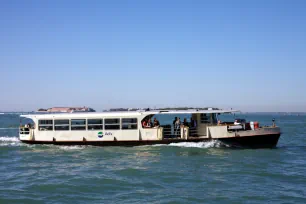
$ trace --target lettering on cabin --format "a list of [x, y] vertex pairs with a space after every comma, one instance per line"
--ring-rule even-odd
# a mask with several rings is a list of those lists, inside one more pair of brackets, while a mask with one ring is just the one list
[[110, 132], [106, 132], [105, 135], [112, 135], [112, 133]]

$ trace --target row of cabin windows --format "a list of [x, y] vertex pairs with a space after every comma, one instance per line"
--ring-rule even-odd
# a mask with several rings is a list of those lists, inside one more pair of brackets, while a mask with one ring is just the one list
[[104, 130], [120, 130], [120, 128], [124, 130], [131, 129], [137, 129], [137, 118], [122, 118], [120, 124], [120, 119], [116, 118], [111, 118], [113, 119], [87, 119], [87, 123], [86, 124], [86, 119], [73, 119], [69, 120], [69, 119], [54, 120], [54, 124], [53, 125], [53, 120], [39, 120], [38, 129], [41, 131], [53, 131], [53, 127], [55, 131], [79, 130], [103, 130], [103, 124], [104, 126]]

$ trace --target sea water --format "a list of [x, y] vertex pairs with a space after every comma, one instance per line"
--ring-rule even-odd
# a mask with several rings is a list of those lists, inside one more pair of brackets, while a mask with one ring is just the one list
[[[164, 145], [129, 147], [58, 146], [48, 145], [28, 145], [21, 143], [18, 139], [18, 133], [19, 115], [3, 114], [0, 117], [0, 203], [269, 203], [306, 203], [306, 115], [260, 114], [250, 114], [238, 115], [248, 120], [259, 121], [264, 125], [272, 125], [272, 119], [276, 118], [276, 124], [280, 126], [283, 133], [276, 148], [268, 149], [235, 149], [216, 142], [185, 143]], [[169, 118], [170, 123], [173, 118]]]

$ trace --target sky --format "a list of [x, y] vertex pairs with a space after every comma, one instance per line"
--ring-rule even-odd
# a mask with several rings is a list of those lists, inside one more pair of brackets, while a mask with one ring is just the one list
[[88, 106], [100, 111], [105, 109], [123, 107], [168, 107], [183, 106], [232, 108], [250, 112], [263, 111], [306, 111], [306, 0], [259, 0], [255, 1], [201, 0], [137, 0], [125, 1], [114, 0], [106, 1], [48, 0], [44, 1], [18, 0], [1, 0], [0, 13], [0, 111], [29, 111], [58, 106]]

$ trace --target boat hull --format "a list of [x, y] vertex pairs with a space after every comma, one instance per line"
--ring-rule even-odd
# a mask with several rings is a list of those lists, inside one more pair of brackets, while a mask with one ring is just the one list
[[276, 147], [277, 144], [280, 136], [280, 134], [271, 134], [267, 135], [259, 135], [253, 136], [239, 137], [225, 138], [219, 139], [222, 143], [230, 145], [231, 147], [235, 147], [254, 148], [272, 148]]
[[260, 135], [248, 136], [232, 137], [215, 139], [207, 138], [201, 138], [193, 137], [186, 140], [179, 138], [175, 138], [159, 140], [150, 140], [128, 141], [46, 141], [24, 140], [20, 140], [24, 143], [29, 144], [42, 144], [65, 145], [80, 145], [103, 146], [133, 146], [148, 145], [165, 144], [185, 142], [205, 142], [212, 141], [216, 140], [228, 145], [231, 147], [250, 148], [273, 148], [277, 145], [280, 135], [281, 134], [270, 134], [268, 135]]

